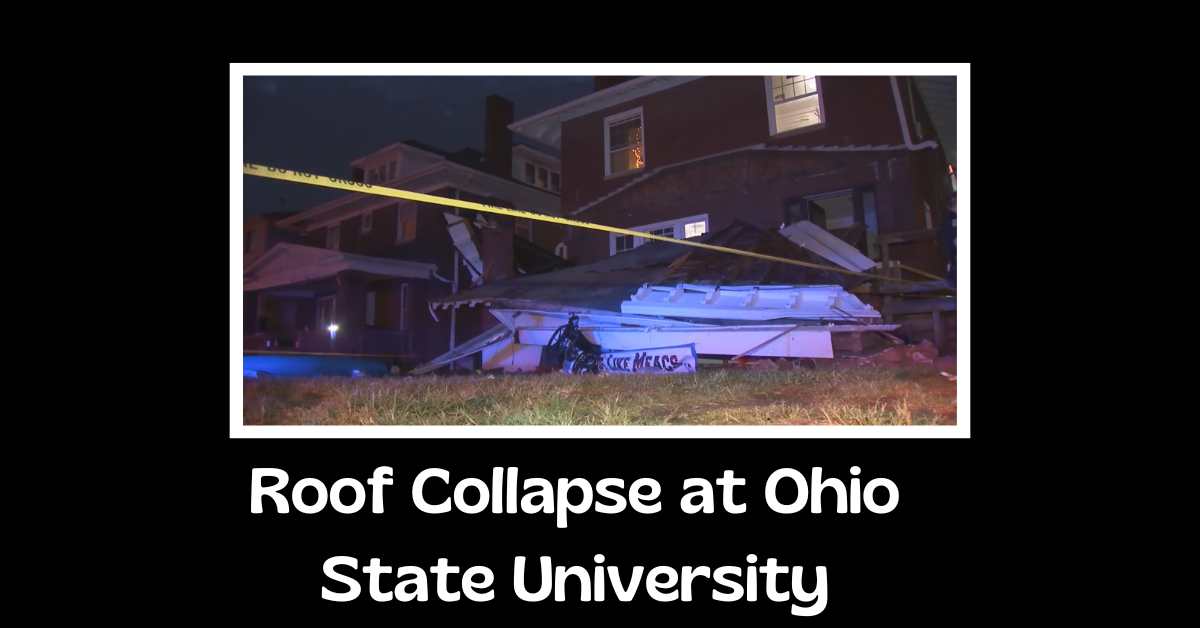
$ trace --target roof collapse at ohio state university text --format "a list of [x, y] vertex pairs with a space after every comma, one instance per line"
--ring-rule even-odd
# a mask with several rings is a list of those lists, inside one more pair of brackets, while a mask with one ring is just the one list
[[[514, 556], [511, 567], [512, 592], [521, 601], [629, 602], [642, 595], [659, 602], [690, 602], [706, 592], [717, 602], [764, 601], [789, 604], [791, 615], [805, 617], [820, 614], [828, 603], [828, 568], [780, 565], [778, 559], [747, 552], [737, 565], [613, 565], [605, 554], [596, 551], [590, 564], [558, 565], [551, 556]], [[644, 476], [629, 482], [616, 476], [600, 479], [523, 477], [517, 467], [493, 467], [490, 481], [475, 477], [456, 478], [445, 468], [426, 468], [411, 479], [410, 504], [425, 515], [548, 515], [559, 529], [567, 528], [572, 517], [634, 513], [650, 516], [663, 510], [661, 482]], [[487, 602], [495, 599], [496, 574], [484, 565], [459, 566], [443, 556], [433, 565], [392, 565], [375, 556], [364, 560], [351, 556], [331, 556], [320, 565], [326, 580], [320, 591], [323, 600], [348, 603], [365, 595], [375, 602], [426, 602], [433, 595], [444, 602]], [[820, 466], [805, 471], [783, 467], [770, 474], [763, 487], [762, 500], [771, 511], [782, 515], [862, 514], [887, 515], [899, 506], [899, 487], [885, 477], [863, 478], [861, 467], [851, 466], [845, 477], [827, 477]], [[253, 468], [251, 476], [251, 513], [256, 515], [313, 514], [328, 510], [350, 516], [369, 506], [369, 514], [385, 514], [385, 494], [395, 487], [394, 468], [380, 465], [366, 481], [343, 477], [329, 484], [311, 476], [292, 482], [289, 474], [281, 468]], [[677, 507], [685, 515], [747, 512], [747, 480], [726, 469], [720, 478], [686, 478]]]

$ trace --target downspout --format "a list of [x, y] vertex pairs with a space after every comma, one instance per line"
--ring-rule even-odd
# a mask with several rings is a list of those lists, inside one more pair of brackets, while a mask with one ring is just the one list
[[938, 146], [937, 142], [931, 140], [923, 142], [919, 144], [913, 144], [903, 107], [897, 79], [894, 75], [888, 78], [890, 78], [893, 95], [897, 113], [900, 124], [905, 146], [908, 150], [919, 150], [927, 148], [935, 148]]

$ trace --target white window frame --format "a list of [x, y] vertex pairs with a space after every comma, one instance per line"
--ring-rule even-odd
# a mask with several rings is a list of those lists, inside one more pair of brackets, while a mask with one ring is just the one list
[[[605, 149], [604, 156], [604, 169], [606, 178], [617, 177], [644, 171], [648, 163], [646, 122], [642, 106], [605, 117], [603, 125], [603, 140]], [[640, 120], [641, 129], [642, 167], [623, 171], [615, 174], [611, 172], [611, 146], [609, 130], [611, 126], [627, 121], [636, 116]]]
[[764, 85], [767, 108], [769, 128], [769, 136], [774, 137], [786, 137], [794, 134], [798, 134], [824, 128], [828, 122], [828, 113], [825, 106], [824, 99], [825, 90], [823, 84], [823, 77], [817, 74], [816, 78], [818, 103], [820, 119], [816, 124], [780, 132], [776, 128], [775, 106], [771, 81], [772, 76], [764, 76]]
[[[712, 229], [708, 214], [704, 213], [636, 227], [630, 227], [630, 230], [646, 232], [672, 227], [674, 232], [674, 238], [684, 240], [684, 228], [685, 224], [704, 221], [706, 234]], [[610, 233], [610, 255], [617, 254], [616, 246], [618, 234]], [[650, 240], [645, 238], [634, 236], [633, 250]]]
[[340, 229], [341, 223], [339, 222], [327, 227], [325, 244], [327, 249], [332, 250], [340, 250]]
[[361, 218], [360, 231], [362, 234], [366, 234], [370, 233], [373, 227], [373, 215], [374, 211], [372, 210], [364, 213]]

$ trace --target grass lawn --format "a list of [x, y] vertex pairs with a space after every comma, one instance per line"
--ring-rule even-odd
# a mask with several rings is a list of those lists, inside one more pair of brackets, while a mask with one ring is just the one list
[[901, 367], [865, 367], [755, 371], [740, 369], [703, 369], [697, 374], [572, 376], [562, 374], [429, 376], [415, 377], [247, 380], [244, 384], [244, 424], [443, 425], [640, 425], [695, 424], [779, 425], [796, 424], [863, 425], [955, 424], [956, 385], [928, 366]]

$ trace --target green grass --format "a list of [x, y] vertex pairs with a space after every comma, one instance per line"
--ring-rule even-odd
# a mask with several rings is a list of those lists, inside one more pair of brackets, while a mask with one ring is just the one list
[[402, 425], [663, 425], [686, 424], [773, 425], [806, 424], [845, 425], [953, 424], [955, 420], [955, 386], [931, 368], [856, 367], [840, 369], [761, 371], [734, 369], [703, 370], [696, 374], [572, 376], [562, 374], [395, 377], [372, 379], [324, 378], [247, 381], [245, 385], [244, 418], [246, 424]]

